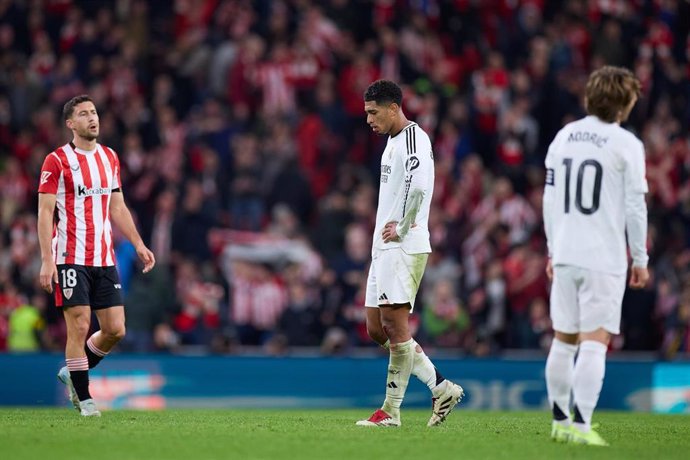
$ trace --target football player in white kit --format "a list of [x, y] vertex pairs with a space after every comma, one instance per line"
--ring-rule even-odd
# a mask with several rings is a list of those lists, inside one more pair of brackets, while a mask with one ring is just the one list
[[[553, 414], [551, 437], [555, 440], [602, 446], [609, 445], [592, 427], [591, 420], [603, 384], [606, 353], [611, 335], [619, 333], [622, 300], [628, 267], [625, 236], [633, 260], [629, 284], [631, 288], [643, 288], [648, 281], [646, 241], [647, 227], [645, 156], [642, 142], [618, 124], [627, 119], [640, 93], [640, 83], [628, 69], [606, 66], [590, 74], [585, 93], [585, 107], [589, 115], [562, 128], [551, 143], [545, 160], [546, 172], [543, 211], [549, 254], [547, 273], [552, 280], [551, 299], [551, 315], [555, 336], [546, 363], [546, 379], [548, 395]], [[573, 397], [571, 421], [570, 403], [571, 390]]]
[[367, 282], [366, 297], [367, 330], [371, 338], [390, 351], [385, 403], [369, 419], [356, 422], [362, 426], [400, 426], [400, 408], [411, 373], [416, 376], [432, 390], [432, 415], [427, 425], [434, 426], [441, 424], [464, 395], [462, 387], [442, 377], [411, 335], [408, 322], [431, 249], [428, 221], [434, 182], [434, 166], [432, 148], [428, 135], [415, 123], [408, 120], [401, 109], [403, 91], [393, 81], [379, 80], [370, 85], [364, 95], [364, 106], [368, 124], [375, 133], [389, 136], [381, 161], [380, 189], [370, 268]]

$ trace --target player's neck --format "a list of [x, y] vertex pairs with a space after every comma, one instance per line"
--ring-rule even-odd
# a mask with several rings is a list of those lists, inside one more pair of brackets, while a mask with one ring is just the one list
[[404, 129], [411, 123], [405, 116], [402, 112], [400, 117], [392, 127], [389, 133], [390, 137], [394, 137], [398, 134]]
[[73, 147], [85, 151], [92, 151], [96, 149], [97, 142], [96, 139], [88, 140], [78, 136], [74, 136], [72, 143]]

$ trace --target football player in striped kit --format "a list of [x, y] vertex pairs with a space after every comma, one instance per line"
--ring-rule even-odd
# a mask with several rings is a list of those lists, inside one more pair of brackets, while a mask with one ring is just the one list
[[385, 400], [383, 406], [374, 412], [369, 419], [356, 422], [361, 426], [400, 426], [400, 408], [411, 374], [416, 376], [432, 390], [432, 415], [427, 426], [439, 426], [464, 395], [463, 389], [441, 375], [411, 335], [408, 322], [431, 248], [428, 222], [434, 183], [434, 164], [430, 138], [417, 124], [408, 120], [402, 110], [402, 91], [398, 85], [389, 80], [379, 80], [370, 85], [364, 95], [364, 106], [368, 124], [375, 133], [389, 136], [381, 161], [380, 187], [375, 230], [373, 238], [372, 261], [368, 276], [365, 301], [368, 333], [372, 339], [389, 350], [390, 354]]
[[[68, 387], [71, 401], [82, 416], [101, 416], [89, 392], [88, 370], [97, 365], [125, 335], [125, 316], [119, 276], [116, 269], [111, 221], [115, 223], [134, 246], [146, 273], [155, 266], [155, 257], [142, 241], [124, 200], [121, 188], [119, 161], [116, 153], [111, 149], [96, 142], [99, 132], [99, 117], [93, 101], [85, 94], [73, 98], [63, 106], [63, 115], [66, 125], [73, 132], [73, 140], [52, 152], [45, 158], [41, 171], [39, 187], [38, 232], [42, 262], [39, 281], [42, 288], [50, 293], [54, 292], [56, 306], [62, 308], [67, 327], [66, 364], [58, 374], [58, 379]], [[87, 338], [90, 326], [91, 310], [95, 311], [101, 329]]]

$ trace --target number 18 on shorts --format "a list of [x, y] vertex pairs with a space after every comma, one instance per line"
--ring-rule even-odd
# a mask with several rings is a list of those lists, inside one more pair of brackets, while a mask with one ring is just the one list
[[86, 305], [94, 309], [108, 308], [109, 307], [123, 305], [120, 279], [115, 266], [101, 267], [95, 267], [71, 264], [57, 265], [58, 275], [58, 285], [55, 290], [55, 303], [57, 307], [65, 307]]

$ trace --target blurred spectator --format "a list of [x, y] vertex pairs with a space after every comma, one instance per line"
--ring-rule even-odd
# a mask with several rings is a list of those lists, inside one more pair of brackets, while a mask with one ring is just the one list
[[550, 348], [551, 342], [553, 335], [547, 301], [542, 297], [537, 297], [529, 304], [528, 313], [526, 320], [517, 321], [517, 324], [513, 325], [514, 335], [514, 348], [533, 349], [540, 349], [546, 351]]
[[250, 135], [244, 135], [234, 139], [234, 152], [233, 157], [234, 163], [232, 169], [234, 174], [230, 184], [230, 206], [231, 226], [236, 229], [258, 231], [261, 227], [265, 209], [264, 200], [261, 193], [262, 185], [262, 172], [261, 163], [258, 151], [257, 139]]
[[424, 335], [436, 345], [444, 347], [463, 347], [465, 339], [465, 334], [470, 328], [469, 317], [459, 299], [453, 291], [453, 286], [449, 280], [440, 280], [435, 284], [433, 294], [429, 297], [429, 302], [424, 304], [422, 312], [422, 327]]
[[221, 303], [224, 293], [221, 285], [212, 281], [204, 279], [201, 265], [191, 260], [180, 259], [176, 265], [175, 282], [175, 294], [180, 310], [173, 318], [173, 327], [178, 336], [180, 345], [210, 345], [216, 334], [220, 332], [221, 322]]
[[353, 224], [345, 229], [345, 240], [344, 251], [332, 264], [336, 277], [337, 282], [341, 290], [341, 301], [348, 304], [353, 301], [357, 292], [362, 284], [366, 282], [367, 272], [371, 254], [371, 238], [366, 229], [359, 225]]
[[289, 285], [288, 290], [288, 302], [286, 308], [282, 313], [278, 321], [276, 332], [276, 336], [272, 338], [273, 341], [282, 342], [286, 347], [305, 346], [316, 346], [320, 345], [323, 332], [323, 328], [319, 318], [321, 314], [319, 305], [314, 297], [303, 283], [296, 282]]
[[39, 351], [43, 346], [43, 333], [45, 329], [45, 323], [42, 317], [42, 311], [45, 310], [45, 299], [42, 295], [37, 295], [32, 298], [32, 303], [24, 303], [10, 312], [8, 324], [9, 331], [7, 342], [9, 352], [24, 352]]
[[212, 211], [217, 208], [213, 202], [205, 199], [203, 189], [200, 183], [195, 180], [191, 180], [186, 184], [182, 198], [181, 208], [172, 223], [172, 247], [183, 256], [195, 259], [199, 261], [209, 260], [210, 253], [207, 240], [208, 231], [215, 225], [215, 215]]
[[244, 262], [234, 262], [232, 268], [232, 273], [230, 277], [233, 294], [231, 304], [231, 318], [237, 330], [238, 339], [242, 345], [263, 345], [270, 339], [281, 315], [287, 304], [286, 294], [283, 286], [278, 278], [272, 274], [270, 268], [262, 265]]

